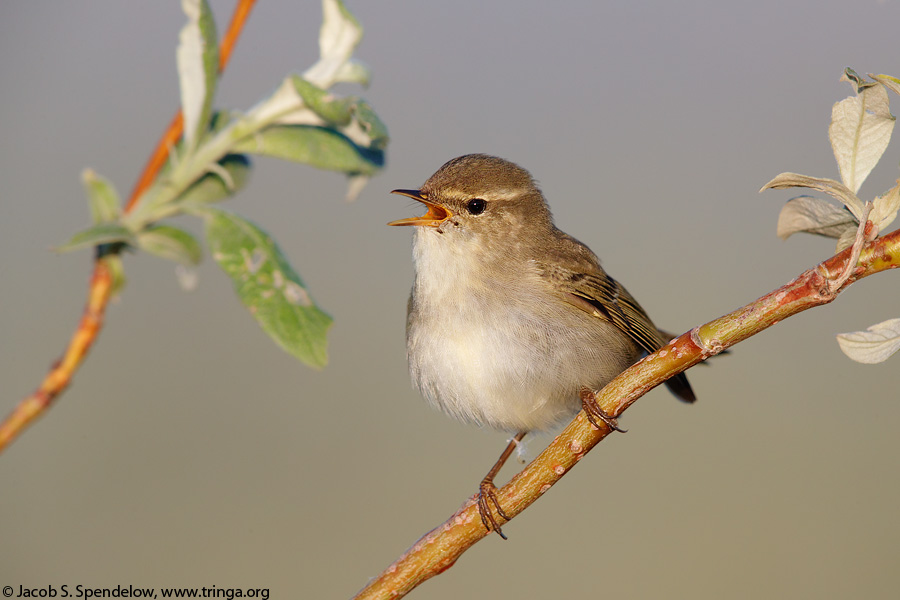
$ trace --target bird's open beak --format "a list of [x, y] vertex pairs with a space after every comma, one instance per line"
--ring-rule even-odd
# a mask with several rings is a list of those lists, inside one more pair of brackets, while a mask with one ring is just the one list
[[426, 196], [419, 190], [395, 189], [391, 193], [403, 195], [423, 203], [427, 206], [428, 210], [425, 214], [419, 217], [411, 217], [390, 222], [388, 225], [395, 226], [426, 226], [437, 227], [444, 221], [453, 215], [451, 212], [445, 208], [428, 200]]

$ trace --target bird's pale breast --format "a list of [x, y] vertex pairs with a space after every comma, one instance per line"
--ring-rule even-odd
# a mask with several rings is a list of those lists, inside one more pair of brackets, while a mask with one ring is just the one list
[[409, 363], [413, 382], [427, 400], [458, 419], [509, 431], [547, 430], [575, 413], [581, 405], [577, 393], [582, 385], [598, 389], [636, 360], [639, 352], [631, 340], [613, 326], [560, 300], [525, 260], [506, 268], [485, 270], [458, 240], [451, 245], [434, 231], [416, 231], [414, 246], [416, 277], [411, 299], [408, 338]]

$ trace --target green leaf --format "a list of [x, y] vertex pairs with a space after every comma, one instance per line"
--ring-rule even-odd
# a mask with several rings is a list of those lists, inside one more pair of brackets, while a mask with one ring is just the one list
[[884, 361], [900, 349], [900, 319], [895, 318], [870, 326], [866, 331], [838, 334], [837, 339], [842, 351], [853, 360], [861, 363], [874, 364]]
[[189, 20], [180, 33], [177, 54], [177, 63], [180, 83], [182, 110], [184, 117], [184, 134], [186, 150], [190, 151], [195, 148], [198, 140], [209, 124], [218, 71], [218, 43], [214, 19], [206, 0], [182, 0], [182, 7]]
[[352, 118], [351, 108], [354, 98], [337, 98], [332, 94], [297, 75], [292, 75], [291, 80], [297, 92], [307, 107], [329, 124], [338, 125], [348, 125]]
[[181, 229], [166, 225], [154, 225], [137, 234], [137, 246], [141, 249], [154, 255], [186, 265], [193, 265], [199, 263], [202, 257], [202, 249], [196, 239], [189, 233]]
[[227, 154], [217, 162], [206, 165], [206, 172], [201, 174], [191, 183], [185, 183], [184, 188], [174, 184], [171, 175], [171, 165], [167, 165], [156, 179], [154, 183], [142, 196], [135, 209], [123, 215], [119, 221], [133, 231], [140, 231], [148, 225], [185, 212], [190, 212], [226, 198], [242, 188], [247, 182], [251, 165], [248, 157], [238, 154]]
[[839, 167], [842, 180], [851, 191], [857, 193], [862, 184], [882, 156], [890, 140], [895, 121], [889, 110], [889, 102], [886, 88], [873, 82], [864, 82], [852, 69], [847, 69], [841, 80], [851, 82], [858, 95], [847, 98], [833, 106], [829, 135], [835, 157]]
[[373, 150], [383, 150], [387, 145], [389, 138], [387, 128], [369, 104], [363, 99], [356, 97], [339, 98], [301, 77], [294, 75], [285, 80], [281, 87], [267, 102], [273, 107], [284, 107], [273, 123], [277, 125], [293, 125], [333, 127], [358, 146]]
[[116, 191], [110, 182], [90, 169], [85, 169], [82, 174], [82, 180], [88, 199], [93, 224], [107, 223], [116, 221], [120, 214], [120, 200]]
[[321, 169], [357, 174], [373, 174], [384, 166], [384, 153], [379, 150], [370, 150], [359, 146], [344, 135], [329, 128], [299, 125], [279, 125], [267, 128], [257, 135], [248, 137], [237, 143], [234, 149], [238, 151], [266, 155], [311, 165]]
[[367, 102], [361, 100], [354, 105], [354, 112], [358, 123], [369, 140], [369, 147], [375, 149], [384, 149], [388, 143], [389, 139], [387, 128]]
[[74, 235], [69, 241], [55, 249], [58, 253], [68, 252], [79, 249], [103, 244], [118, 243], [125, 243], [131, 245], [135, 245], [136, 241], [134, 234], [128, 229], [120, 225], [112, 223], [102, 223], [93, 226]]
[[216, 202], [225, 199], [244, 187], [248, 179], [251, 165], [250, 160], [243, 154], [228, 154], [217, 163], [218, 168], [205, 174], [192, 185], [179, 197], [178, 202], [184, 204], [203, 204]]
[[311, 366], [321, 369], [327, 362], [327, 331], [333, 320], [315, 305], [300, 278], [288, 263], [276, 243], [256, 225], [227, 211], [209, 207], [202, 212], [206, 222], [207, 242], [212, 256], [233, 281], [237, 294], [266, 333], [282, 348]]

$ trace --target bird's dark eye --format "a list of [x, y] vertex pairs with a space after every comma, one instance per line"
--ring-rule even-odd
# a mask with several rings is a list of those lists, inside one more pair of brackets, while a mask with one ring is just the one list
[[486, 205], [485, 200], [479, 198], [470, 199], [466, 204], [466, 207], [469, 213], [473, 215], [478, 215], [484, 212]]

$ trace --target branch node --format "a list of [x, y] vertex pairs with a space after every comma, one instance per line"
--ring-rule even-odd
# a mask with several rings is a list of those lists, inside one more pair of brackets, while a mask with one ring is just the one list
[[725, 345], [717, 338], [711, 338], [707, 341], [703, 341], [700, 335], [699, 327], [694, 327], [690, 332], [691, 341], [701, 350], [703, 360], [721, 353], [725, 349]]

